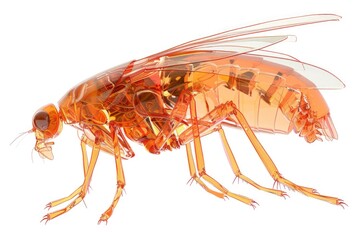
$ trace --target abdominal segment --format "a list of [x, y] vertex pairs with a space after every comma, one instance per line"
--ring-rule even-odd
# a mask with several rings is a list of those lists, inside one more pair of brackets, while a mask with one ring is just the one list
[[[284, 68], [279, 67], [271, 69], [265, 71], [255, 64], [252, 58], [252, 66], [243, 66], [235, 64], [213, 65], [207, 64], [197, 67], [200, 69], [193, 72], [192, 81], [193, 79], [193, 87], [200, 93], [196, 95], [198, 116], [203, 116], [220, 104], [232, 101], [246, 118], [249, 124], [254, 130], [272, 132], [288, 133], [293, 129], [292, 120], [298, 109], [302, 96], [302, 92], [298, 89], [284, 87], [287, 80], [286, 72], [283, 72]], [[214, 67], [218, 74], [204, 74], [200, 68], [209, 68]], [[235, 124], [235, 119], [228, 119], [230, 124]]]

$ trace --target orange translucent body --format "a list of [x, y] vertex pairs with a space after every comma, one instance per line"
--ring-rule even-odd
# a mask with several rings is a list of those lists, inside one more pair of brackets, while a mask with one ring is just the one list
[[[263, 48], [285, 40], [288, 36], [241, 38], [239, 36], [281, 28], [339, 19], [337, 15], [311, 15], [300, 17], [273, 21], [234, 30], [192, 41], [154, 55], [107, 70], [74, 87], [59, 102], [58, 109], [52, 104], [43, 107], [34, 115], [33, 128], [37, 139], [35, 149], [43, 157], [52, 159], [51, 142], [61, 131], [63, 123], [71, 125], [83, 132], [81, 143], [84, 171], [84, 182], [70, 196], [48, 203], [48, 209], [71, 200], [67, 207], [45, 215], [44, 220], [48, 221], [68, 211], [85, 197], [100, 150], [114, 155], [117, 173], [117, 189], [111, 206], [101, 215], [99, 222], [107, 222], [117, 204], [125, 185], [125, 180], [121, 160], [133, 157], [134, 153], [129, 145], [128, 140], [141, 144], [151, 153], [158, 154], [162, 151], [175, 149], [185, 144], [191, 178], [200, 184], [206, 191], [220, 198], [228, 196], [255, 207], [256, 202], [250, 198], [230, 192], [213, 178], [206, 173], [200, 137], [215, 132], [219, 133], [226, 153], [235, 176], [261, 190], [285, 197], [286, 193], [280, 190], [263, 187], [241, 173], [221, 126], [228, 125], [243, 129], [274, 181], [285, 185], [308, 196], [339, 205], [345, 204], [341, 199], [318, 194], [314, 189], [297, 185], [283, 177], [256, 137], [253, 131], [265, 131], [285, 133], [296, 132], [308, 142], [320, 140], [322, 136], [330, 140], [338, 137], [331, 121], [329, 109], [318, 89], [323, 88], [338, 88], [344, 86], [336, 77], [322, 69], [301, 62], [286, 55], [262, 50]], [[321, 80], [310, 79], [300, 72], [302, 68], [305, 73], [316, 73]], [[91, 156], [88, 160], [86, 145], [92, 147]], [[193, 142], [195, 158], [191, 148]], [[209, 188], [209, 184], [216, 189]]]

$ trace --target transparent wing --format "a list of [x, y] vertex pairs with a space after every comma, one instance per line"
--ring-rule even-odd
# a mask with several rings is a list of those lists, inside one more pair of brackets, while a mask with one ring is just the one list
[[[345, 87], [345, 84], [336, 76], [330, 72], [322, 68], [308, 63], [302, 62], [297, 59], [287, 55], [275, 52], [262, 50], [247, 55], [252, 56], [260, 57], [266, 61], [282, 65], [288, 67], [295, 72], [298, 73], [306, 78], [311, 81], [315, 85], [308, 85], [304, 86], [307, 88], [328, 89], [340, 89]], [[297, 87], [292, 85], [291, 86], [291, 82], [285, 82], [283, 86], [290, 87]]]
[[[146, 65], [146, 69], [149, 70], [161, 67], [167, 67], [190, 63], [194, 64], [202, 62], [207, 62], [234, 56], [259, 50], [263, 49], [267, 47], [286, 40], [293, 40], [297, 39], [293, 36], [266, 36], [264, 37], [240, 38], [222, 40], [217, 42], [212, 42], [193, 48], [182, 51], [170, 52], [166, 55], [159, 55], [160, 57], [158, 61], [156, 60], [151, 62]], [[217, 51], [217, 54], [207, 54], [206, 57], [201, 57], [203, 56], [197, 54], [192, 57], [190, 55], [196, 51], [213, 52]], [[184, 56], [186, 56], [186, 60], [184, 60]], [[169, 59], [165, 62], [164, 59]]]
[[236, 42], [241, 37], [252, 34], [286, 28], [310, 24], [323, 22], [330, 21], [338, 21], [341, 17], [337, 15], [331, 14], [314, 14], [312, 15], [308, 15], [282, 19], [274, 20], [238, 28], [220, 33], [197, 39], [187, 42], [166, 50], [150, 56], [148, 58], [156, 57], [187, 50], [202, 50], [209, 47], [213, 47], [219, 44], [223, 44], [230, 41]]
[[[227, 31], [191, 41], [174, 47], [140, 60], [146, 64], [142, 66], [147, 71], [159, 69], [177, 70], [192, 69], [189, 71], [194, 71], [215, 74], [232, 74], [232, 73], [215, 69], [210, 67], [196, 68], [199, 64], [209, 63], [209, 64], [220, 61], [229, 63], [235, 59], [241, 58], [241, 55], [254, 56], [268, 62], [275, 64], [280, 64], [289, 68], [287, 71], [293, 71], [303, 76], [309, 80], [303, 87], [309, 88], [330, 89], [344, 88], [344, 84], [335, 76], [329, 72], [321, 68], [300, 61], [288, 55], [264, 50], [265, 48], [283, 41], [297, 39], [293, 36], [268, 36], [246, 37], [242, 36], [263, 32], [279, 29], [315, 23], [340, 20], [340, 16], [332, 14], [316, 14], [270, 21], [252, 25]], [[287, 81], [280, 84], [284, 86], [292, 87], [292, 83]]]
[[[221, 77], [230, 77], [235, 75], [240, 72], [249, 71], [256, 72], [260, 74], [273, 74], [275, 77], [280, 71], [285, 81], [278, 83], [277, 87], [303, 88], [326, 89], [336, 89], [343, 88], [344, 84], [333, 74], [319, 67], [306, 63], [302, 62], [291, 56], [275, 52], [262, 50], [246, 54], [240, 54], [235, 52], [217, 51], [203, 51], [179, 53], [180, 54], [170, 57], [163, 57], [158, 61], [151, 63], [149, 68], [145, 67], [145, 71], [152, 71], [156, 70], [163, 71], [183, 71], [194, 72], [212, 75], [221, 75]], [[294, 76], [302, 79], [301, 84], [297, 81], [288, 81], [285, 76]], [[262, 82], [262, 77], [252, 79], [256, 82]], [[302, 75], [300, 77], [296, 74]]]

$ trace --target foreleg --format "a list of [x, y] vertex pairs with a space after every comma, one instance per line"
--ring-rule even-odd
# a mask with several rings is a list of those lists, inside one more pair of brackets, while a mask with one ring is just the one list
[[50, 213], [45, 215], [42, 220], [42, 221], [46, 221], [46, 222], [59, 216], [69, 211], [70, 210], [80, 202], [83, 200], [86, 195], [93, 172], [94, 169], [96, 164], [100, 149], [100, 145], [99, 141], [95, 141], [95, 143], [92, 149], [92, 151], [89, 165], [86, 174], [83, 184], [70, 195], [68, 197], [58, 200], [51, 202], [47, 205], [49, 209], [50, 208], [54, 206], [56, 206], [71, 199], [76, 196], [76, 197], [68, 206], [64, 208]]

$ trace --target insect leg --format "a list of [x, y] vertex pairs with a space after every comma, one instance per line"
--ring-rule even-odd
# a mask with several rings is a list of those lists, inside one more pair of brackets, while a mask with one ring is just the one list
[[247, 197], [236, 194], [229, 191], [224, 187], [217, 181], [206, 173], [204, 160], [201, 143], [200, 138], [196, 109], [196, 104], [194, 98], [192, 98], [190, 104], [190, 112], [192, 120], [192, 129], [194, 138], [194, 142], [196, 161], [197, 169], [200, 177], [204, 179], [204, 180], [212, 185], [220, 191], [228, 196], [238, 200], [255, 208], [255, 206], [256, 202], [253, 200]]
[[186, 145], [186, 149], [189, 167], [191, 178], [190, 180], [194, 180], [202, 187], [208, 192], [216, 196], [216, 197], [223, 198], [226, 196], [224, 193], [215, 191], [211, 189], [197, 176], [194, 162], [192, 152], [190, 143], [187, 143]]
[[88, 160], [86, 148], [86, 138], [85, 134], [83, 134], [81, 140], [81, 146], [83, 162], [83, 168], [84, 176], [85, 178], [88, 168]]
[[263, 147], [251, 129], [244, 116], [236, 107], [235, 104], [231, 103], [232, 107], [235, 108], [233, 112], [246, 134], [259, 156], [272, 178], [277, 182], [285, 185], [310, 197], [321, 200], [326, 201], [333, 204], [340, 205], [345, 204], [344, 201], [338, 198], [318, 194], [313, 188], [311, 188], [300, 186], [288, 180], [281, 175], [272, 160]]
[[[229, 160], [230, 165], [236, 177], [241, 179], [245, 181], [258, 189], [275, 194], [281, 196], [286, 196], [286, 193], [280, 190], [272, 189], [264, 187], [256, 183], [252, 180], [246, 176], [242, 174], [240, 170], [233, 154], [228, 143], [223, 130], [221, 127], [221, 122], [227, 118], [233, 113], [233, 109], [231, 103], [225, 103], [227, 104], [222, 104], [218, 106], [199, 120], [198, 123], [202, 122], [204, 124], [199, 126], [200, 135], [209, 132], [218, 131], [220, 135], [224, 148]], [[193, 135], [191, 131], [193, 129], [186, 129], [180, 136], [183, 142], [188, 142], [190, 137], [192, 138]], [[211, 124], [208, 126], [205, 124], [210, 122]]]
[[[96, 140], [92, 149], [92, 151], [90, 161], [86, 175], [83, 184], [68, 197], [70, 201], [72, 195], [77, 195], [77, 196], [68, 206], [64, 208], [47, 214], [43, 217], [42, 221], [46, 221], [46, 222], [59, 216], [67, 212], [83, 200], [87, 192], [87, 191], [92, 175], [94, 169], [96, 164], [100, 149], [100, 144], [98, 140]], [[64, 198], [50, 203], [49, 206], [52, 207], [64, 202], [63, 200], [68, 198]]]
[[125, 185], [125, 179], [122, 164], [119, 140], [116, 127], [112, 124], [110, 122], [110, 133], [113, 140], [114, 152], [116, 168], [117, 183], [117, 187], [115, 195], [112, 202], [110, 206], [101, 216], [98, 222], [99, 225], [103, 221], [107, 223], [108, 220], [111, 216], [120, 198]]
[[[46, 208], [50, 209], [51, 208], [61, 204], [68, 201], [72, 199], [77, 195], [79, 194], [81, 190], [81, 186], [74, 191], [74, 192], [68, 196], [51, 202], [46, 205]], [[83, 162], [83, 167], [84, 177], [85, 179], [86, 175], [88, 168], [88, 159], [86, 149], [86, 137], [84, 134], [81, 139], [81, 146]]]
[[225, 135], [224, 130], [221, 128], [218, 130], [224, 147], [227, 156], [231, 167], [236, 177], [241, 179], [258, 189], [264, 191], [284, 197], [287, 196], [285, 192], [280, 190], [268, 188], [262, 186], [258, 184], [246, 176], [242, 174], [239, 168], [235, 158], [232, 152]]

